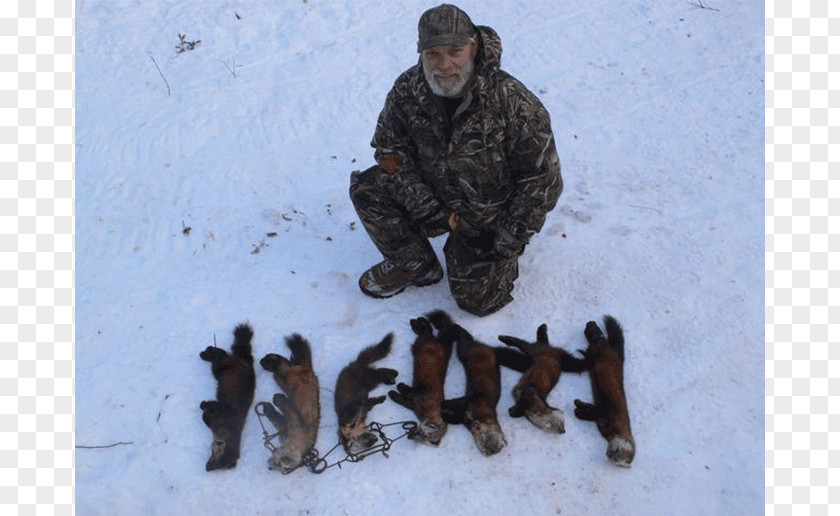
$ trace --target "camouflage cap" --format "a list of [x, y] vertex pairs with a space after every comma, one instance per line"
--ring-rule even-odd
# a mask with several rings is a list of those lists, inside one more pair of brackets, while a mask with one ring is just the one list
[[459, 8], [450, 4], [442, 4], [423, 13], [418, 24], [418, 53], [427, 48], [443, 45], [460, 46], [467, 44], [476, 32], [475, 27], [467, 14]]

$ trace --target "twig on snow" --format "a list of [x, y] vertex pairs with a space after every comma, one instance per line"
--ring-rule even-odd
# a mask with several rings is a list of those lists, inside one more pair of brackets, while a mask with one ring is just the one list
[[714, 8], [705, 4], [703, 0], [697, 0], [691, 5], [694, 5], [702, 9], [710, 10], [712, 11], [719, 12], [719, 9]]
[[[157, 415], [156, 422], [159, 422], [160, 419], [162, 414], [163, 409], [162, 406]], [[165, 401], [172, 395], [170, 394], [166, 394], [163, 401], [165, 404]]]
[[184, 52], [193, 50], [201, 45], [201, 40], [188, 41], [185, 34], [180, 34], [178, 34], [180, 42], [175, 48], [177, 49], [176, 55]]
[[657, 212], [660, 215], [664, 214], [663, 213], [660, 209], [652, 207], [645, 206], [632, 204], [627, 204], [627, 206], [633, 207], [635, 208], [648, 210]]
[[75, 448], [78, 449], [99, 449], [110, 448], [115, 447], [121, 445], [131, 445], [135, 443], [131, 442], [124, 442], [120, 441], [112, 444], [106, 445], [95, 445], [91, 446], [81, 445], [76, 445]]
[[230, 62], [230, 63], [226, 60], [222, 62], [234, 78], [236, 78], [237, 77], [236, 72], [236, 68], [240, 67], [242, 65], [237, 65], [235, 59], [236, 58], [232, 58]]
[[149, 55], [150, 59], [151, 59], [160, 75], [164, 81], [167, 88], [167, 95], [171, 97], [171, 89], [169, 84], [166, 78], [162, 72], [156, 61], [152, 55]]

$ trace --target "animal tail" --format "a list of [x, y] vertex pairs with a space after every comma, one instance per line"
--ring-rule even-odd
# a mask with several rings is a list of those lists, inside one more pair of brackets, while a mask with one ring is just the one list
[[439, 341], [445, 345], [449, 344], [450, 345], [457, 341], [459, 351], [459, 355], [464, 352], [468, 352], [476, 343], [474, 337], [463, 327], [457, 324], [453, 324], [444, 331], [441, 331], [439, 337]]
[[464, 333], [469, 337], [465, 329], [454, 323], [450, 316], [442, 310], [436, 310], [425, 315], [428, 319], [439, 331], [437, 341], [447, 349], [451, 349], [452, 344], [457, 340], [462, 340], [461, 334]]
[[531, 366], [533, 361], [532, 357], [512, 348], [498, 346], [493, 348], [498, 363], [502, 366], [504, 366], [518, 372], [524, 372]]
[[253, 335], [253, 331], [251, 327], [248, 323], [241, 323], [234, 329], [234, 342], [231, 347], [233, 355], [243, 359], [252, 359], [252, 349], [251, 342]]
[[312, 365], [311, 350], [309, 342], [298, 333], [295, 333], [285, 338], [286, 345], [291, 351], [290, 361], [296, 365], [303, 365], [311, 369]]
[[437, 329], [442, 332], [448, 330], [453, 324], [451, 317], [447, 313], [442, 310], [436, 310], [425, 315]]
[[560, 354], [560, 363], [562, 372], [581, 373], [591, 369], [593, 365], [593, 358], [589, 355], [584, 354], [583, 358], [580, 358], [569, 353], [564, 349], [560, 348], [559, 352]]
[[357, 359], [358, 362], [367, 365], [384, 358], [389, 354], [392, 344], [394, 336], [393, 333], [388, 333], [378, 344], [367, 347], [360, 352]]
[[465, 420], [467, 400], [465, 396], [459, 398], [444, 400], [442, 403], [442, 417], [446, 423], [455, 425], [460, 424], [464, 424]]
[[604, 315], [604, 322], [610, 345], [616, 352], [623, 361], [624, 358], [624, 340], [623, 329], [616, 319], [609, 315]]

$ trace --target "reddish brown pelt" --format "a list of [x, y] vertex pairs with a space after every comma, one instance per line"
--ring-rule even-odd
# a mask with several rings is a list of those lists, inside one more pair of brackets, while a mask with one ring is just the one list
[[500, 368], [495, 349], [477, 341], [462, 327], [456, 324], [440, 325], [441, 340], [451, 340], [457, 343], [458, 357], [464, 368], [466, 379], [466, 392], [462, 397], [445, 401], [443, 407], [444, 420], [450, 424], [463, 424], [469, 429], [480, 452], [486, 456], [497, 454], [506, 446], [507, 442], [498, 420], [496, 409], [501, 393], [501, 377]]
[[417, 428], [409, 434], [410, 439], [437, 446], [447, 431], [447, 425], [442, 416], [442, 405], [444, 398], [444, 384], [447, 370], [452, 351], [452, 341], [442, 342], [436, 337], [428, 319], [420, 317], [409, 322], [417, 337], [412, 345], [413, 365], [413, 382], [411, 386], [401, 383], [397, 384], [397, 390], [388, 393], [392, 400], [414, 412], [419, 421]]
[[515, 337], [500, 335], [498, 339], [508, 345], [516, 347], [531, 358], [531, 365], [523, 374], [513, 390], [514, 406], [509, 409], [509, 414], [514, 418], [524, 416], [537, 427], [549, 433], [565, 433], [565, 419], [562, 410], [548, 405], [547, 398], [558, 382], [563, 371], [579, 373], [591, 368], [591, 360], [574, 357], [562, 348], [551, 346], [548, 339], [546, 323], [537, 328], [537, 342], [531, 343]]
[[590, 373], [594, 403], [587, 403], [577, 399], [574, 402], [576, 406], [575, 415], [580, 419], [596, 422], [599, 432], [608, 442], [606, 454], [609, 460], [615, 464], [624, 467], [629, 467], [635, 456], [635, 442], [632, 434], [628, 409], [624, 387], [624, 340], [623, 329], [613, 317], [608, 315], [604, 317], [607, 338], [594, 321], [588, 321], [584, 333], [589, 344], [586, 353], [595, 361]]
[[320, 417], [319, 384], [318, 379], [312, 367], [311, 350], [309, 343], [297, 333], [285, 339], [287, 347], [292, 351], [290, 359], [270, 352], [260, 360], [260, 364], [266, 370], [272, 372], [276, 382], [283, 392], [274, 395], [273, 402], [280, 411], [270, 418], [278, 428], [281, 439], [281, 445], [273, 451], [269, 463], [269, 468], [287, 474], [301, 465], [306, 457], [316, 444]]

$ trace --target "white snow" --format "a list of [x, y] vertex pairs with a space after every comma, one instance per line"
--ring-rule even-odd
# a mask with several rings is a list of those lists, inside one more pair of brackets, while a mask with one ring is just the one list
[[[77, 514], [127, 515], [260, 514], [640, 514], [751, 514], [763, 510], [764, 5], [752, 0], [703, 1], [649, 0], [459, 2], [477, 24], [493, 26], [503, 39], [502, 65], [538, 95], [551, 113], [566, 188], [558, 204], [523, 256], [513, 304], [485, 319], [458, 310], [444, 282], [385, 300], [367, 299], [355, 284], [361, 272], [381, 259], [358, 222], [347, 194], [350, 172], [373, 164], [369, 142], [386, 94], [398, 74], [415, 63], [416, 19], [437, 3], [341, 0], [182, 0], [176, 1], [76, 0], [76, 445], [113, 447], [75, 450]], [[573, 418], [573, 398], [591, 399], [587, 376], [564, 375], [548, 400], [567, 414], [565, 435], [551, 435], [507, 414], [518, 373], [505, 369], [499, 415], [509, 445], [493, 458], [480, 455], [465, 427], [451, 427], [438, 449], [400, 439], [389, 452], [316, 475], [302, 469], [285, 476], [268, 470], [258, 420], [251, 412], [243, 436], [242, 455], [235, 470], [206, 473], [212, 433], [202, 424], [198, 402], [214, 397], [215, 382], [198, 353], [209, 345], [229, 346], [236, 323], [251, 321], [257, 360], [268, 352], [287, 354], [282, 337], [297, 331], [310, 340], [321, 385], [322, 416], [318, 447], [323, 453], [338, 441], [331, 394], [338, 372], [362, 349], [394, 331], [394, 352], [378, 364], [399, 369], [401, 381], [411, 383], [410, 318], [442, 308], [482, 341], [495, 345], [500, 332], [531, 339], [539, 323], [547, 322], [552, 343], [572, 351], [584, 347], [583, 326], [609, 312], [624, 325], [626, 340], [625, 384], [637, 449], [631, 469], [616, 467], [605, 458], [606, 443], [593, 424]], [[413, 419], [410, 412], [389, 400], [367, 418], [382, 423]], [[445, 388], [453, 398], [464, 391], [464, 372], [454, 356]], [[279, 388], [257, 364], [257, 401], [268, 401]], [[178, 54], [179, 34], [200, 45]]]

